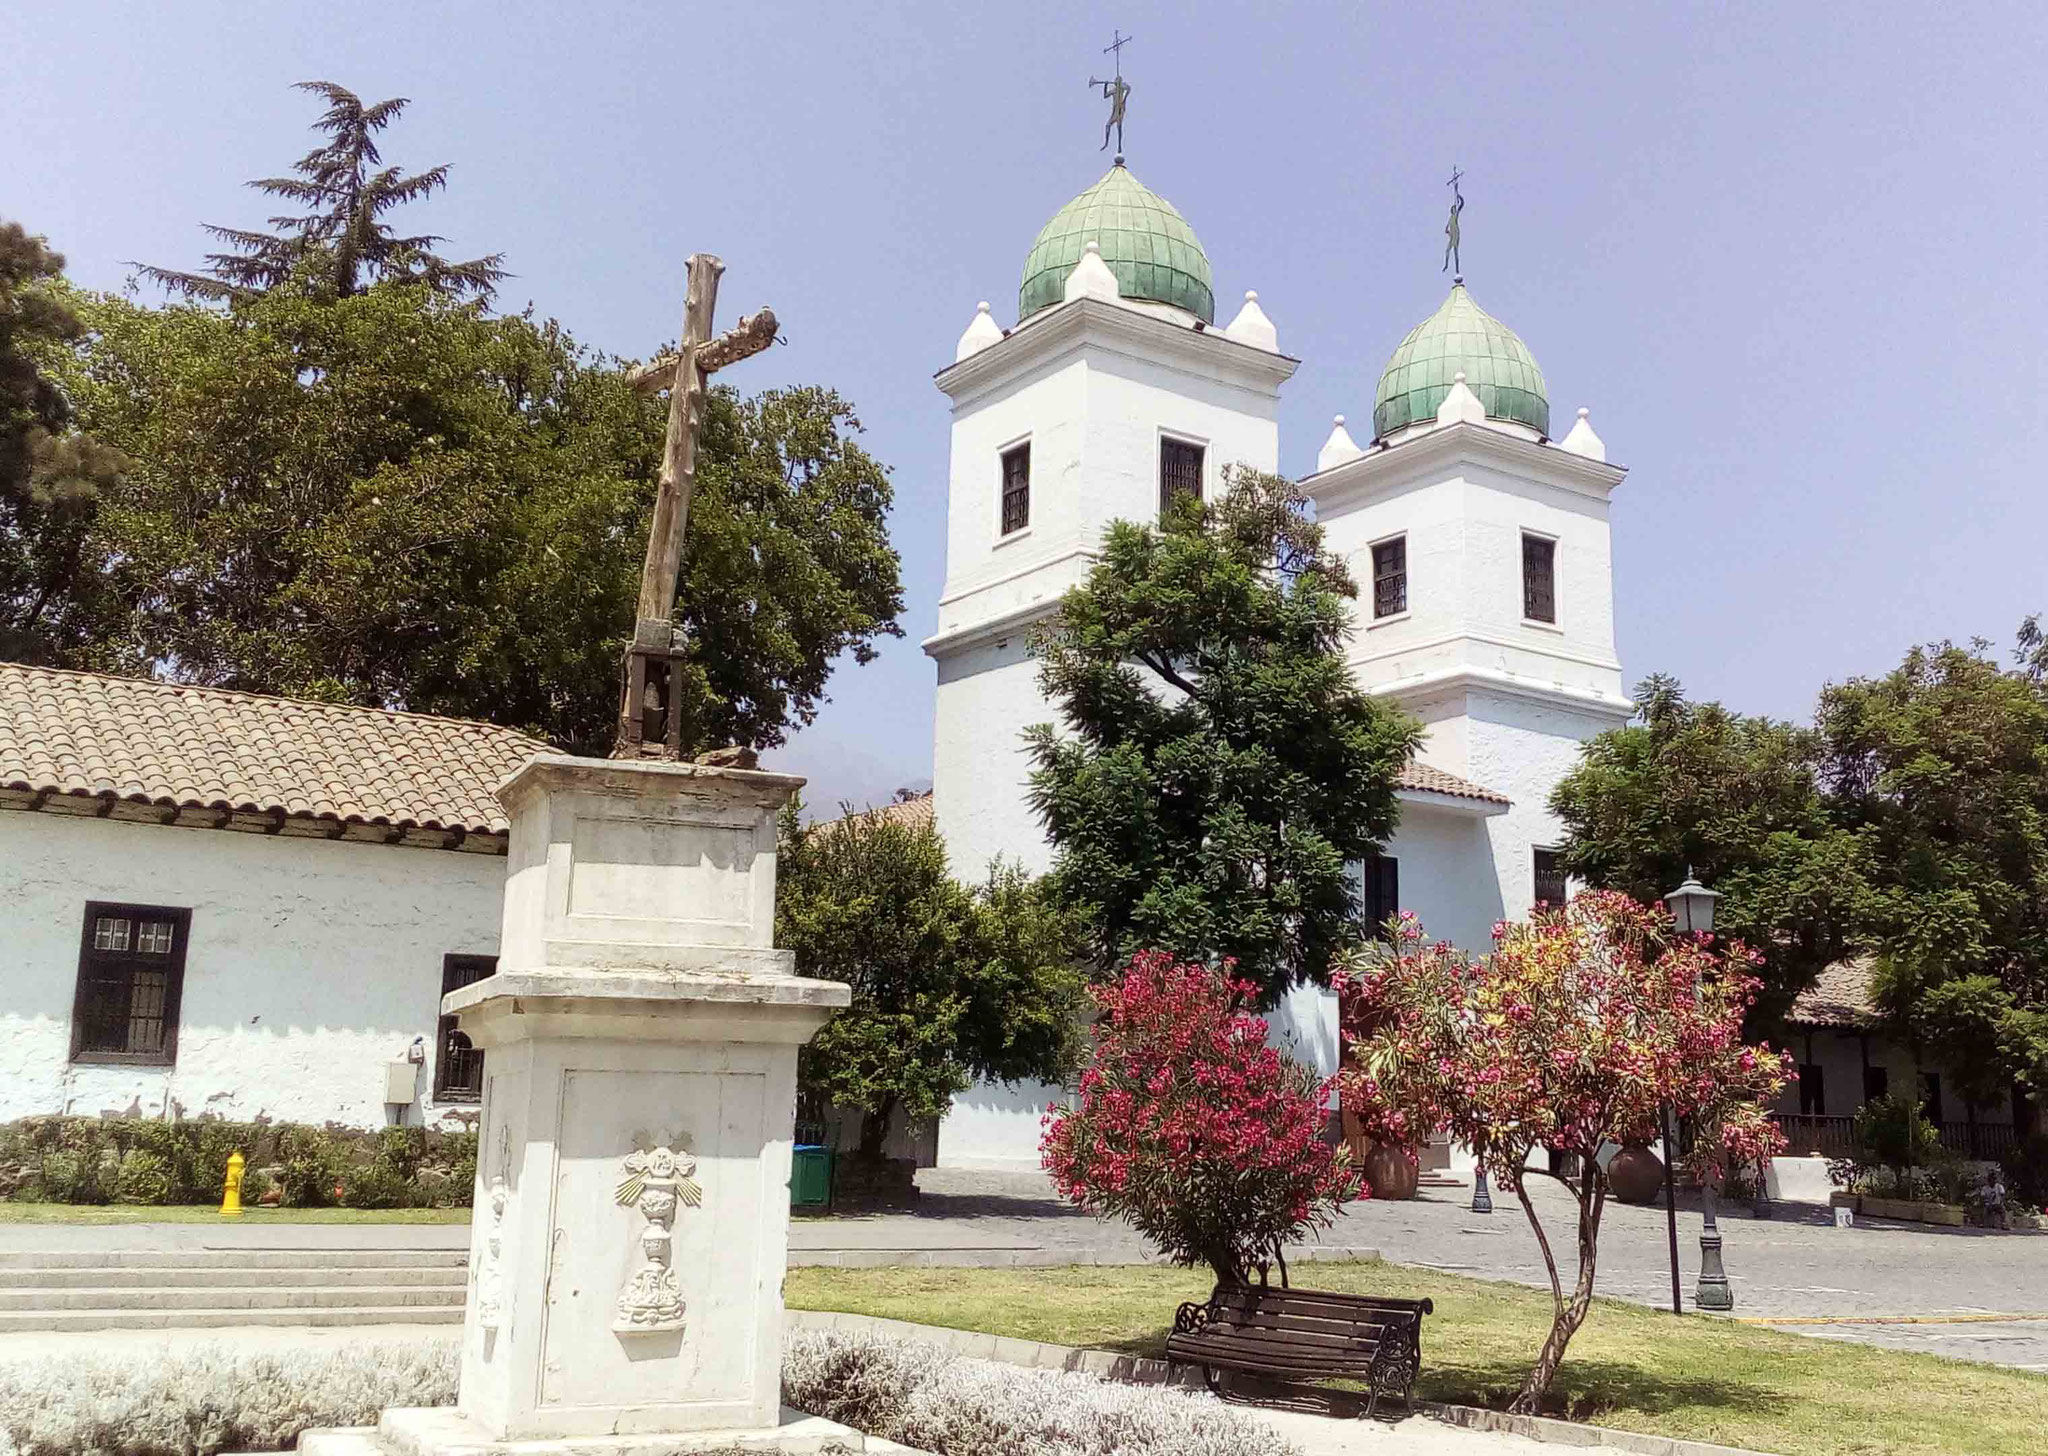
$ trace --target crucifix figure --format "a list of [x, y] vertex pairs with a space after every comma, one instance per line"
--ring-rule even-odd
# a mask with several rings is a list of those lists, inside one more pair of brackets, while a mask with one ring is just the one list
[[1447, 184], [1453, 188], [1454, 199], [1445, 229], [1447, 241], [1443, 271], [1449, 271], [1456, 262], [1460, 277], [1463, 268], [1459, 257], [1460, 239], [1460, 214], [1465, 203], [1459, 188], [1462, 172], [1455, 166]]
[[1112, 46], [1104, 48], [1104, 53], [1114, 54], [1115, 62], [1115, 73], [1112, 79], [1105, 81], [1091, 77], [1088, 84], [1093, 88], [1100, 88], [1104, 98], [1111, 103], [1110, 117], [1106, 120], [1102, 149], [1107, 149], [1112, 129], [1116, 132], [1117, 160], [1122, 162], [1123, 146], [1123, 126], [1127, 100], [1131, 89], [1121, 76], [1121, 48], [1133, 38], [1121, 36], [1120, 31], [1112, 31], [1115, 37]]
[[765, 307], [717, 338], [710, 337], [723, 261], [711, 254], [692, 254], [688, 260], [685, 316], [678, 350], [633, 370], [628, 383], [642, 395], [670, 389], [670, 406], [659, 478], [632, 639], [626, 655], [624, 688], [613, 757], [681, 759], [681, 671], [687, 645], [673, 618], [684, 534], [695, 483], [696, 449], [702, 423], [708, 374], [764, 350], [775, 339], [778, 325], [772, 310]]

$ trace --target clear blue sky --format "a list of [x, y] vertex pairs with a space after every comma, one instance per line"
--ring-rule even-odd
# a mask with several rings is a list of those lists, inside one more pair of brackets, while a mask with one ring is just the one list
[[306, 148], [313, 105], [288, 84], [315, 77], [415, 103], [386, 145], [391, 161], [454, 166], [450, 190], [406, 219], [447, 235], [458, 256], [502, 250], [515, 274], [499, 302], [556, 316], [591, 345], [639, 357], [678, 331], [683, 257], [700, 248], [727, 258], [722, 317], [772, 302], [790, 345], [743, 367], [744, 386], [825, 381], [853, 398], [898, 491], [891, 532], [904, 561], [907, 636], [868, 668], [841, 667], [824, 715], [771, 762], [812, 776], [814, 805], [929, 780], [933, 668], [915, 644], [932, 630], [942, 570], [948, 416], [931, 380], [982, 297], [1010, 322], [1022, 259], [1043, 220], [1101, 173], [1101, 104], [1084, 87], [1115, 24], [1131, 35], [1130, 167], [1189, 217], [1214, 262], [1220, 313], [1254, 287], [1302, 368], [1284, 394], [1282, 468], [1305, 474], [1335, 412], [1364, 419], [1385, 356], [1439, 300], [1444, 178], [1453, 162], [1467, 169], [1464, 267], [1477, 300], [1525, 337], [1548, 376], [1555, 420], [1584, 404], [1628, 477], [1614, 505], [1618, 643], [1629, 679], [1660, 669], [1741, 709], [1804, 717], [1824, 680], [1885, 669], [1918, 639], [2010, 636], [2023, 613], [2048, 608], [2048, 412], [2042, 401], [2048, 342], [2048, 6], [1252, 6], [1036, 5], [126, 5], [18, 0], [0, 13], [0, 213], [48, 234], [85, 285], [119, 287], [129, 261], [196, 263], [201, 220], [254, 226], [267, 210], [242, 180], [280, 172]]

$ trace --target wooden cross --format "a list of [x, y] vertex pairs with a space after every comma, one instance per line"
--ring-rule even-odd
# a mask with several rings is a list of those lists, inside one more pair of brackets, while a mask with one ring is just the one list
[[692, 254], [688, 260], [684, 326], [678, 350], [633, 371], [628, 383], [643, 395], [670, 389], [670, 410], [632, 641], [627, 649], [624, 687], [613, 758], [681, 758], [680, 664], [687, 647], [672, 619], [684, 536], [695, 483], [696, 454], [709, 373], [752, 356], [774, 342], [778, 325], [772, 310], [765, 307], [716, 339], [710, 337], [723, 261], [711, 254]]

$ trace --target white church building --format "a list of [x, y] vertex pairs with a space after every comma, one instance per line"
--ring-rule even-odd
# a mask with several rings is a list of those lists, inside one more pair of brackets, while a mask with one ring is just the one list
[[[1370, 436], [1361, 444], [1339, 417], [1302, 489], [1362, 587], [1347, 655], [1361, 686], [1395, 700], [1427, 727], [1424, 745], [1399, 786], [1400, 824], [1379, 861], [1361, 867], [1363, 906], [1373, 919], [1413, 909], [1430, 932], [1474, 951], [1487, 947], [1495, 923], [1565, 894], [1554, 850], [1563, 834], [1546, 801], [1586, 739], [1631, 717], [1613, 633], [1609, 497], [1622, 478], [1582, 411], [1555, 441], [1543, 375], [1521, 339], [1478, 306], [1460, 278], [1437, 311], [1400, 340], [1377, 383]], [[1111, 520], [1153, 520], [1175, 492], [1217, 493], [1228, 464], [1278, 471], [1280, 392], [1297, 367], [1252, 292], [1228, 324], [1217, 327], [1210, 262], [1183, 216], [1134, 177], [1122, 161], [1052, 217], [1027, 255], [1015, 324], [1003, 329], [983, 302], [936, 382], [952, 403], [948, 560], [935, 633], [923, 643], [937, 670], [933, 810], [956, 874], [972, 881], [998, 854], [1041, 872], [1053, 856], [1027, 800], [1023, 727], [1059, 716], [1039, 691], [1028, 635], [1087, 574]], [[941, 1165], [1035, 1167], [1042, 1110], [1057, 1088], [978, 1086], [957, 1099], [938, 1136]], [[1274, 1016], [1275, 1035], [1326, 1074], [1338, 1058], [1335, 996], [1302, 986]]]

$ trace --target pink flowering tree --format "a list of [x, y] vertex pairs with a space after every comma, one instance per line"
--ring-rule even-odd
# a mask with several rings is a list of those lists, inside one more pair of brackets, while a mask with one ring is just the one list
[[[1748, 971], [1756, 957], [1736, 944], [1716, 951], [1709, 937], [1679, 935], [1665, 912], [1611, 892], [1587, 891], [1560, 910], [1539, 912], [1529, 923], [1496, 926], [1493, 954], [1471, 962], [1446, 943], [1425, 943], [1419, 925], [1404, 917], [1395, 946], [1364, 950], [1338, 981], [1350, 1057], [1342, 1095], [1370, 1124], [1444, 1130], [1472, 1150], [1502, 1189], [1516, 1194], [1542, 1249], [1554, 1300], [1554, 1324], [1510, 1410], [1534, 1414], [1591, 1302], [1607, 1183], [1598, 1157], [1604, 1148], [1656, 1140], [1664, 1107], [1693, 1124], [1692, 1170], [1708, 1178], [1771, 1155], [1783, 1144], [1766, 1111], [1787, 1076], [1787, 1058], [1765, 1046], [1742, 1044], [1740, 1026], [1758, 983]], [[1554, 1176], [1576, 1200], [1577, 1274], [1567, 1295], [1552, 1243], [1525, 1185], [1530, 1176]], [[1555, 1175], [1530, 1162], [1545, 1150], [1574, 1156], [1576, 1171]]]
[[1044, 1164], [1061, 1196], [1095, 1213], [1125, 1218], [1177, 1265], [1209, 1265], [1220, 1284], [1265, 1281], [1273, 1264], [1287, 1281], [1282, 1247], [1325, 1225], [1357, 1187], [1344, 1152], [1323, 1140], [1330, 1085], [1267, 1044], [1267, 1023], [1246, 1009], [1256, 1001], [1256, 987], [1156, 950], [1136, 955], [1117, 982], [1092, 991], [1100, 1010], [1092, 1061], [1080, 1080], [1078, 1106], [1049, 1108], [1041, 1147]]

